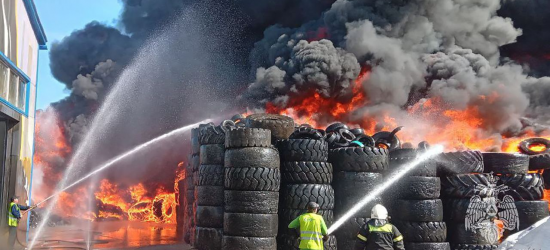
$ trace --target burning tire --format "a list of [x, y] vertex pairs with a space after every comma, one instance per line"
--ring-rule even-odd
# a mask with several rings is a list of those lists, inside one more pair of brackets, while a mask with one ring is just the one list
[[479, 151], [463, 151], [459, 152], [442, 153], [438, 156], [437, 161], [438, 171], [445, 175], [461, 174], [478, 173], [483, 173], [484, 169], [484, 165], [482, 153]]
[[550, 189], [550, 170], [545, 170], [542, 175], [542, 176], [545, 186], [546, 189]]
[[[532, 138], [524, 140], [519, 144], [519, 149], [524, 153], [529, 155], [546, 154], [550, 154], [550, 140], [543, 138]], [[534, 145], [539, 145], [543, 147], [543, 150], [539, 151], [538, 151], [531, 149], [531, 145], [532, 147]]]
[[326, 162], [282, 162], [281, 168], [282, 182], [289, 184], [328, 184], [332, 183], [333, 177], [333, 169], [331, 164]]
[[224, 213], [224, 218], [223, 222], [224, 224], [223, 231], [225, 235], [230, 236], [258, 237], [274, 237], [277, 235], [278, 225], [278, 214], [260, 214], [238, 213], [228, 213]]
[[402, 182], [397, 185], [399, 190], [396, 192], [396, 196], [400, 198], [411, 199], [416, 199], [420, 200], [427, 199], [438, 199], [440, 196], [441, 186], [441, 182], [439, 177], [408, 176], [403, 178]]
[[200, 151], [200, 164], [205, 165], [222, 165], [224, 164], [224, 160], [225, 150], [224, 144], [211, 144], [207, 145], [202, 145]]
[[384, 172], [388, 167], [389, 162], [388, 153], [386, 149], [375, 147], [346, 147], [329, 150], [329, 158], [333, 166], [336, 171], [363, 172]]
[[286, 162], [303, 161], [322, 162], [326, 162], [328, 159], [328, 143], [324, 141], [320, 140], [306, 139], [290, 139], [288, 140], [281, 140], [277, 142], [277, 147], [279, 150], [281, 161]]
[[222, 186], [198, 186], [195, 188], [196, 196], [196, 201], [197, 205], [206, 206], [223, 206], [224, 196], [224, 187]]
[[396, 205], [399, 210], [400, 211], [393, 215], [399, 220], [406, 221], [426, 222], [443, 221], [443, 208], [442, 201], [438, 199], [433, 200], [397, 200]]
[[226, 149], [232, 148], [253, 147], [271, 147], [271, 131], [266, 129], [252, 128], [237, 128], [226, 131], [226, 136], [225, 145]]
[[210, 228], [196, 227], [196, 233], [195, 238], [196, 238], [195, 242], [195, 246], [200, 250], [214, 250], [221, 249], [222, 239], [222, 229], [220, 228]]
[[420, 222], [400, 221], [396, 221], [394, 225], [396, 226], [403, 235], [404, 239], [408, 242], [445, 242], [447, 235], [447, 227], [445, 222]]
[[251, 114], [246, 119], [246, 125], [251, 128], [258, 128], [267, 129], [271, 130], [271, 134], [274, 139], [279, 140], [284, 139], [288, 139], [290, 135], [294, 132], [294, 122], [292, 118], [286, 116], [273, 114]]
[[269, 147], [246, 147], [244, 148], [238, 148], [230, 149], [226, 150], [225, 157], [225, 167], [228, 168], [276, 168], [280, 168], [280, 163], [279, 154], [275, 148]]
[[257, 168], [242, 167], [238, 168], [225, 168], [225, 188], [229, 190], [256, 191], [279, 191], [280, 187], [280, 171], [279, 169], [259, 167]]
[[278, 212], [279, 192], [261, 191], [243, 191], [225, 190], [225, 212], [244, 213], [273, 214], [277, 214]]
[[450, 244], [448, 242], [434, 243], [433, 242], [427, 243], [414, 243], [410, 242], [412, 243], [405, 243], [405, 248], [408, 250], [451, 250]]
[[210, 123], [211, 124], [200, 125], [199, 128], [199, 142], [201, 145], [214, 144], [224, 144], [225, 140], [225, 131], [219, 126], [214, 126], [214, 125]]
[[333, 188], [329, 185], [317, 184], [298, 184], [296, 185], [287, 185], [282, 188], [281, 193], [281, 207], [289, 209], [307, 209], [307, 204], [310, 202], [315, 202], [319, 205], [321, 210], [327, 209], [332, 210], [334, 207], [334, 192]]
[[498, 245], [488, 245], [470, 244], [454, 244], [452, 247], [453, 250], [490, 250], [497, 249], [498, 247]]
[[468, 232], [465, 228], [465, 223], [456, 223], [453, 227], [449, 227], [448, 231], [449, 241], [453, 243], [473, 244], [482, 245], [494, 245], [499, 242], [490, 242], [485, 237], [482, 229], [472, 229]]
[[198, 175], [198, 180], [197, 185], [200, 186], [223, 186], [224, 184], [224, 166], [222, 165], [200, 165]]
[[550, 153], [545, 153], [547, 154], [543, 154], [533, 155], [529, 157], [529, 170], [535, 170], [550, 169]]
[[517, 208], [519, 219], [519, 224], [520, 230], [525, 229], [532, 225], [538, 221], [550, 215], [548, 205], [549, 205], [548, 201], [541, 200], [539, 201], [516, 201], [515, 203]]
[[[394, 171], [398, 170], [404, 167], [409, 163], [415, 160], [419, 152], [418, 150], [414, 149], [395, 149], [389, 153], [389, 170]], [[410, 172], [406, 175], [413, 176], [420, 176], [435, 177], [437, 174], [436, 162], [432, 160], [426, 160], [419, 165], [410, 170]]]
[[503, 193], [499, 194], [499, 196], [510, 195], [517, 201], [523, 201], [525, 200], [530, 201], [539, 200], [543, 198], [544, 194], [544, 182], [540, 174], [518, 174], [514, 175], [505, 175], [500, 177], [499, 184], [503, 184], [511, 188]]
[[[299, 216], [305, 213], [307, 213], [307, 209], [288, 209], [282, 208], [284, 209], [280, 209], [279, 216], [279, 220], [283, 228], [286, 228], [291, 221], [295, 219]], [[317, 214], [323, 217], [324, 220], [327, 226], [329, 226], [333, 224], [334, 218], [333, 210], [318, 210]]]
[[486, 173], [492, 172], [496, 174], [525, 174], [528, 172], [529, 164], [529, 156], [522, 154], [496, 153], [483, 153], [483, 159]]
[[446, 176], [441, 178], [442, 188], [441, 192], [443, 197], [454, 198], [470, 198], [475, 195], [480, 195], [480, 197], [487, 197], [496, 195], [489, 191], [487, 192], [482, 192], [478, 193], [474, 188], [478, 185], [482, 185], [487, 186], [490, 184], [489, 179], [490, 174], [461, 174], [457, 175]]
[[223, 236], [221, 249], [226, 250], [256, 250], [254, 249], [261, 250], [277, 250], [277, 243], [276, 238], [272, 237], [250, 237], [228, 236]]
[[223, 206], [197, 206], [196, 217], [196, 224], [198, 227], [215, 228], [223, 228]]

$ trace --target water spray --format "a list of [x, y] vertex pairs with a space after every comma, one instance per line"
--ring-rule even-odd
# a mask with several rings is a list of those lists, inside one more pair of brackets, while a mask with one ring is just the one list
[[[135, 147], [132, 149], [121, 154], [105, 163], [95, 170], [78, 180], [69, 185], [63, 187], [57, 191], [57, 192], [43, 200], [35, 204], [35, 207], [61, 194], [65, 191], [69, 189], [100, 172], [114, 165], [118, 162], [154, 144], [162, 141], [175, 135], [186, 132], [199, 124], [203, 123], [207, 123], [211, 121], [211, 119], [207, 119], [202, 121], [182, 127], [178, 129], [171, 131], [153, 139]], [[55, 198], [53, 203], [51, 206], [50, 204], [47, 216], [44, 219], [39, 226], [36, 233], [31, 242], [28, 249], [32, 249], [35, 244], [37, 238], [40, 234], [44, 227], [48, 218], [50, 212], [57, 200]]]
[[361, 209], [397, 181], [403, 177], [410, 171], [416, 167], [421, 163], [433, 157], [438, 154], [443, 152], [444, 147], [440, 145], [433, 146], [424, 153], [420, 155], [413, 161], [409, 163], [390, 176], [390, 178], [374, 190], [366, 195], [356, 204], [347, 212], [340, 218], [327, 230], [330, 235], [332, 233], [341, 226]]

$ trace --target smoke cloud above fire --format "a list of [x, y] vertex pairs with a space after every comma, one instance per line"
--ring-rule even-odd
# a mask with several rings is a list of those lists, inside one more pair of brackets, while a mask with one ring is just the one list
[[[290, 110], [297, 110], [300, 115], [311, 116], [310, 111], [300, 106], [316, 105], [311, 102], [332, 102], [336, 105], [347, 107], [346, 114], [332, 112], [316, 113], [316, 121], [332, 121], [338, 119], [365, 127], [372, 132], [385, 126], [406, 124], [419, 138], [406, 138], [417, 142], [429, 138], [429, 131], [416, 131], [416, 129], [438, 131], [437, 127], [456, 128], [443, 126], [454, 120], [467, 120], [466, 115], [456, 119], [457, 112], [467, 112], [472, 121], [468, 126], [475, 128], [476, 139], [491, 140], [492, 144], [479, 149], [498, 150], [503, 142], [502, 137], [520, 136], [528, 131], [539, 133], [550, 125], [548, 118], [548, 78], [534, 78], [529, 76], [531, 72], [528, 68], [501, 55], [500, 48], [506, 45], [514, 45], [523, 34], [523, 29], [515, 26], [514, 17], [522, 14], [513, 11], [511, 5], [531, 5], [523, 1], [475, 1], [431, 0], [390, 1], [364, 0], [360, 1], [338, 0], [320, 18], [296, 28], [273, 26], [266, 30], [264, 38], [255, 44], [252, 54], [252, 65], [259, 65], [255, 80], [241, 97], [242, 101], [258, 109], [267, 108], [272, 111], [286, 113]], [[317, 48], [320, 44], [329, 45], [331, 50], [311, 49], [307, 51], [306, 64], [296, 59], [296, 54], [306, 47]], [[368, 76], [360, 80], [361, 92], [354, 92], [354, 82], [361, 68], [368, 70]], [[353, 101], [349, 93], [365, 95], [365, 99], [351, 107], [347, 106]], [[318, 93], [320, 98], [310, 99], [312, 93]], [[526, 36], [534, 36], [529, 27]], [[498, 16], [500, 8], [506, 16]], [[323, 30], [323, 36], [318, 36], [319, 30]], [[537, 0], [532, 5], [540, 5]]]

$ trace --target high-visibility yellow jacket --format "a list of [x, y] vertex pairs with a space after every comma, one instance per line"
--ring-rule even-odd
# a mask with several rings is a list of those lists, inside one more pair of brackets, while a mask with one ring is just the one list
[[18, 211], [20, 211], [20, 210], [19, 206], [15, 203], [12, 202], [10, 205], [10, 209], [8, 211], [8, 226], [15, 227], [19, 226], [18, 225], [18, 218], [13, 215], [12, 210], [15, 209]]
[[289, 228], [300, 228], [300, 242], [299, 249], [318, 250], [323, 250], [323, 236], [328, 234], [328, 230], [326, 225], [322, 216], [314, 213], [305, 213], [294, 220], [289, 224]]

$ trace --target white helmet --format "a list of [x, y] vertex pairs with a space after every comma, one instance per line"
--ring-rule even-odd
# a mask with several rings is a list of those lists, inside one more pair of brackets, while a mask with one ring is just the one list
[[388, 216], [388, 212], [386, 208], [383, 206], [379, 204], [376, 204], [371, 211], [371, 219], [377, 219], [386, 220]]

